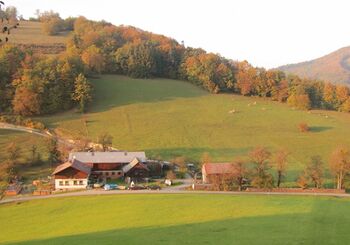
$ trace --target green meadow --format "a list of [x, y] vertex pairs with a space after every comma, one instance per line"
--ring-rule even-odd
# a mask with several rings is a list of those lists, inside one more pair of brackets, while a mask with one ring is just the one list
[[[51, 174], [52, 170], [47, 162], [47, 157], [46, 140], [42, 137], [25, 133], [8, 130], [0, 129], [0, 162], [6, 160], [8, 154], [6, 149], [11, 143], [15, 143], [19, 147], [20, 151], [20, 156], [18, 160], [18, 166], [19, 175], [23, 177], [25, 182], [29, 182], [39, 177], [45, 177]], [[30, 166], [28, 163], [28, 159], [30, 158], [31, 154], [30, 150], [33, 145], [37, 146], [37, 151], [41, 154], [42, 163], [40, 163], [35, 166]]]
[[204, 194], [144, 194], [130, 195], [123, 195], [58, 198], [0, 205], [0, 220], [7, 222], [0, 222], [0, 244], [16, 244], [20, 245], [41, 244], [102, 244], [135, 244], [268, 244], [317, 244], [321, 245], [342, 244], [348, 244], [350, 237], [350, 200], [345, 198], [319, 197], [263, 196], [208, 195]]
[[[215, 162], [231, 161], [237, 157], [245, 158], [248, 152], [256, 146], [266, 146], [272, 151], [283, 148], [290, 152], [289, 178], [292, 182], [297, 175], [309, 161], [310, 157], [314, 155], [321, 155], [326, 166], [331, 152], [339, 145], [350, 145], [349, 114], [327, 111], [302, 111], [294, 110], [285, 104], [259, 98], [254, 98], [228, 94], [210, 94], [199, 88], [187, 82], [165, 79], [133, 79], [128, 77], [115, 75], [106, 75], [92, 81], [95, 89], [95, 98], [87, 114], [82, 115], [71, 111], [53, 116], [42, 118], [50, 127], [54, 128], [60, 133], [74, 137], [83, 135], [95, 141], [100, 133], [107, 132], [113, 136], [113, 144], [116, 148], [126, 150], [145, 150], [149, 157], [159, 157], [168, 161], [177, 156], [185, 156], [193, 161], [198, 161], [204, 152], [208, 152]], [[301, 122], [306, 122], [312, 128], [310, 133], [300, 133], [297, 126]]]

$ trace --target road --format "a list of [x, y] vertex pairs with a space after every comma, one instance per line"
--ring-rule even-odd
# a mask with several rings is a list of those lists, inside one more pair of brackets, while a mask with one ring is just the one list
[[223, 195], [255, 195], [278, 196], [318, 196], [333, 197], [350, 198], [350, 194], [330, 193], [297, 193], [275, 192], [238, 192], [216, 191], [198, 191], [184, 190], [180, 188], [188, 187], [188, 185], [184, 184], [176, 187], [168, 187], [161, 190], [113, 190], [109, 191], [101, 190], [86, 190], [74, 192], [70, 192], [58, 194], [49, 195], [45, 196], [25, 196], [11, 197], [0, 200], [0, 204], [15, 202], [20, 202], [34, 200], [56, 198], [68, 197], [83, 196], [90, 196], [109, 195], [142, 194], [200, 194]]
[[56, 139], [58, 143], [65, 145], [69, 147], [74, 147], [74, 141], [65, 139], [54, 135], [47, 131], [35, 129], [22, 126], [15, 125], [6, 123], [0, 123], [0, 129], [3, 129], [16, 131], [29, 133], [44, 137]]

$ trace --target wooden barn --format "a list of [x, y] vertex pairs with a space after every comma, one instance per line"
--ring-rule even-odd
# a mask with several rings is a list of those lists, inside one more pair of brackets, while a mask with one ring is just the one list
[[202, 173], [203, 183], [209, 184], [210, 183], [212, 178], [219, 175], [225, 175], [234, 173], [233, 164], [231, 163], [207, 163], [202, 165]]

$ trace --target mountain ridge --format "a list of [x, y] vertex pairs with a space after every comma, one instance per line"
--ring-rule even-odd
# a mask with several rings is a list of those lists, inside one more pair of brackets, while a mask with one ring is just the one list
[[350, 46], [346, 46], [326, 55], [319, 58], [308, 61], [298, 63], [290, 64], [278, 67], [277, 69], [281, 70], [287, 73], [291, 73], [299, 76], [303, 78], [319, 79], [322, 80], [338, 84], [341, 83], [350, 85]]

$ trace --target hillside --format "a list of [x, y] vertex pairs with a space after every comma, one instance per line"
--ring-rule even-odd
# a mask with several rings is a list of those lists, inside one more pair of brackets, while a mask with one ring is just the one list
[[322, 244], [347, 244], [350, 238], [349, 227], [350, 218], [349, 199], [319, 197], [273, 196], [245, 196], [223, 195], [189, 194], [168, 195], [162, 194], [117, 195], [84, 197], [56, 198], [0, 205], [0, 219], [7, 222], [0, 222], [0, 244], [16, 244], [20, 245], [39, 244], [102, 244], [132, 244], [238, 244], [243, 245], [260, 244]]
[[[8, 130], [0, 129], [0, 163], [6, 159], [7, 155], [6, 149], [11, 143], [15, 143], [20, 149], [19, 165], [20, 167], [18, 168], [20, 176], [22, 176], [24, 181], [28, 183], [35, 179], [42, 177], [46, 177], [51, 174], [52, 170], [50, 165], [47, 161], [46, 139], [38, 136], [20, 132], [12, 131]], [[31, 149], [33, 145], [37, 146], [37, 152], [40, 153], [42, 162], [34, 166], [30, 166], [27, 159], [30, 159], [31, 153]]]
[[13, 31], [13, 35], [11, 35], [9, 43], [12, 43], [24, 46], [25, 47], [30, 47], [35, 50], [39, 50], [45, 54], [54, 54], [59, 53], [65, 50], [65, 45], [67, 38], [68, 33], [61, 33], [60, 35], [52, 36], [47, 35], [43, 33], [41, 28], [42, 24], [40, 22], [26, 21], [21, 21], [19, 28]]
[[334, 52], [320, 58], [313, 60], [305, 62], [294, 64], [287, 65], [276, 68], [289, 73], [295, 74], [305, 78], [310, 78], [319, 79], [336, 83], [341, 83], [350, 84], [350, 47], [344, 47]]
[[[149, 157], [160, 157], [165, 160], [169, 160], [177, 156], [185, 156], [194, 161], [198, 161], [204, 152], [208, 152], [215, 162], [232, 161], [234, 157], [245, 157], [250, 150], [257, 146], [265, 146], [272, 150], [284, 148], [291, 152], [289, 172], [288, 179], [292, 182], [308, 162], [311, 156], [320, 154], [327, 163], [330, 153], [339, 145], [350, 145], [350, 134], [348, 127], [350, 120], [350, 115], [343, 113], [324, 111], [314, 111], [310, 112], [294, 110], [286, 105], [266, 99], [225, 94], [212, 95], [191, 84], [180, 81], [165, 79], [132, 79], [124, 76], [106, 75], [92, 81], [95, 88], [95, 101], [87, 114], [83, 115], [71, 111], [64, 113], [42, 118], [50, 127], [55, 128], [58, 132], [78, 137], [83, 135], [95, 141], [100, 133], [107, 132], [113, 136], [113, 144], [117, 149], [134, 150], [145, 150]], [[312, 132], [305, 134], [300, 133], [297, 126], [302, 121], [308, 122]]]

